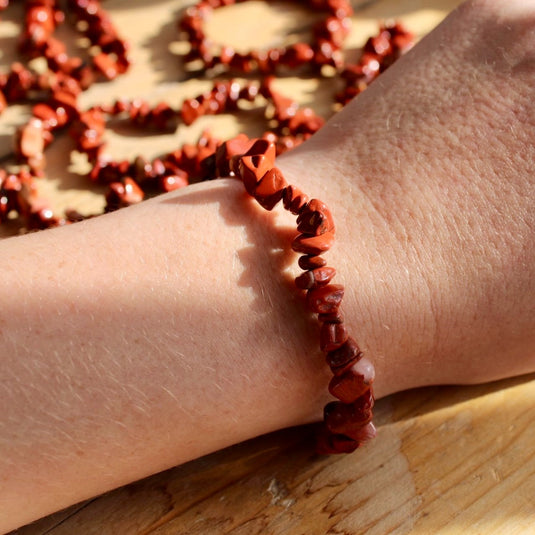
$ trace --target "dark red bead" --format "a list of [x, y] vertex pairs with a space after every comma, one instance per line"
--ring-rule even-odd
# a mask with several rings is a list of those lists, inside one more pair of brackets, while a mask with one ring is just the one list
[[339, 434], [343, 434], [352, 437], [363, 427], [371, 421], [373, 415], [372, 411], [374, 404], [374, 398], [370, 389], [353, 403], [347, 404], [340, 402], [332, 402], [326, 405], [324, 411], [324, 420], [327, 427], [332, 433]]
[[298, 263], [299, 267], [304, 270], [310, 270], [323, 267], [327, 264], [327, 260], [320, 256], [314, 255], [304, 255], [299, 258]]
[[287, 183], [282, 173], [278, 168], [274, 167], [265, 174], [257, 185], [254, 194], [255, 198], [259, 203], [263, 207], [267, 210], [272, 210], [279, 201], [281, 201]]
[[217, 149], [215, 153], [217, 170], [220, 176], [224, 177], [229, 176], [231, 171], [230, 164], [232, 157], [244, 155], [250, 147], [254, 144], [254, 140], [249, 139], [245, 134], [239, 134], [239, 135], [221, 144]]
[[114, 182], [109, 185], [109, 191], [106, 197], [107, 204], [106, 205], [106, 210], [110, 211], [129, 206], [141, 202], [144, 197], [144, 193], [135, 181], [131, 177], [127, 177], [121, 182]]
[[160, 178], [161, 189], [165, 192], [168, 192], [185, 187], [189, 184], [187, 173], [183, 172], [183, 174], [179, 174], [167, 175]]
[[245, 156], [252, 156], [261, 155], [265, 156], [267, 160], [274, 164], [276, 156], [276, 151], [275, 144], [267, 139], [261, 138], [255, 140], [244, 155]]
[[[304, 193], [298, 188], [290, 184], [285, 190], [283, 198], [284, 209], [291, 211], [290, 212], [295, 215], [299, 214], [308, 201], [308, 196]], [[308, 253], [307, 254], [316, 255], [319, 253]]]
[[327, 353], [327, 363], [335, 375], [341, 375], [352, 365], [363, 356], [363, 355], [355, 340], [350, 336], [347, 341], [339, 348]]
[[257, 185], [267, 172], [272, 168], [273, 162], [266, 155], [262, 154], [261, 155], [251, 156], [242, 156], [239, 160], [239, 169], [240, 177], [248, 194], [250, 195], [254, 195]]
[[118, 75], [118, 71], [117, 62], [111, 58], [111, 56], [105, 53], [100, 53], [92, 58], [93, 64], [98, 72], [102, 74], [106, 79], [111, 80], [115, 79]]
[[304, 253], [310, 255], [319, 255], [329, 250], [334, 243], [334, 234], [331, 232], [325, 232], [324, 234], [317, 236], [312, 236], [305, 234], [298, 235], [292, 242], [292, 248], [295, 252]]
[[322, 286], [308, 290], [307, 295], [307, 303], [309, 308], [312, 312], [325, 314], [326, 313], [332, 313], [337, 311], [341, 303], [344, 293], [344, 287], [340, 285], [332, 285]]
[[307, 271], [299, 276], [295, 280], [296, 286], [301, 289], [306, 290], [316, 287], [328, 284], [336, 274], [336, 269], [329, 267], [322, 267]]
[[334, 232], [335, 227], [331, 212], [325, 204], [321, 201], [313, 198], [302, 210], [297, 219], [297, 230], [300, 232], [305, 234], [318, 235], [328, 232]]
[[321, 328], [320, 333], [320, 349], [325, 352], [333, 351], [339, 348], [347, 341], [349, 336], [346, 328], [343, 323], [324, 323]]
[[352, 403], [363, 394], [370, 389], [375, 377], [375, 372], [373, 364], [367, 358], [361, 358], [346, 371], [342, 375], [333, 377], [329, 385], [329, 392], [344, 403]]

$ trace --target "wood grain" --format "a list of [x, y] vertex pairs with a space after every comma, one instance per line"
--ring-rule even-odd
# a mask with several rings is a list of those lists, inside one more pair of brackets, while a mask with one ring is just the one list
[[[345, 457], [318, 457], [312, 452], [310, 428], [295, 428], [254, 439], [130, 485], [58, 513], [14, 532], [18, 535], [147, 535], [218, 534], [247, 535], [288, 535], [484, 534], [535, 534], [535, 375], [483, 386], [422, 389], [393, 396], [378, 402], [379, 437], [371, 446]], [[122, 34], [130, 37], [135, 64], [131, 72], [113, 83], [96, 85], [84, 96], [83, 105], [113, 100], [117, 96], [142, 96], [153, 102], [166, 98], [174, 105], [206, 88], [210, 82], [187, 79], [174, 52], [175, 19], [189, 1], [155, 0], [149, 5], [138, 0], [111, 0], [106, 4]], [[264, 44], [280, 38], [279, 33], [302, 31], [311, 15], [287, 3], [271, 7], [262, 2], [251, 2], [219, 12], [208, 28], [211, 34], [243, 46], [257, 34]], [[398, 17], [421, 36], [426, 33], [460, 2], [453, 0], [378, 0], [359, 3], [349, 47], [357, 48], [376, 28], [378, 19]], [[50, 178], [40, 184], [43, 195], [53, 199], [56, 210], [69, 206], [88, 212], [103, 206], [99, 188], [86, 191], [83, 158], [70, 156], [70, 140], [59, 139], [48, 152]], [[258, 121], [254, 116], [205, 118], [189, 129], [180, 127], [175, 134], [140, 137], [117, 126], [109, 134], [112, 155], [124, 158], [139, 150], [140, 141], [147, 156], [155, 155], [186, 140], [194, 140], [206, 126], [222, 137], [244, 130], [254, 133]], [[288, 77], [280, 82], [281, 88], [327, 115], [331, 90], [327, 82]], [[14, 5], [3, 17], [0, 32], [1, 64], [11, 62], [20, 8]], [[29, 110], [15, 106], [0, 118], [0, 155], [9, 150], [9, 138], [17, 124], [23, 122]], [[235, 31], [225, 34], [225, 25], [259, 19], [263, 29], [246, 35]]]

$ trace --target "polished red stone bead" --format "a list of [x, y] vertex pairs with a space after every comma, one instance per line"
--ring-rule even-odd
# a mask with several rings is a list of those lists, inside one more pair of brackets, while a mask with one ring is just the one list
[[231, 63], [234, 56], [236, 52], [235, 51], [232, 47], [228, 46], [224, 46], [221, 50], [219, 56], [219, 61], [220, 61], [222, 65], [227, 66]]
[[44, 103], [39, 103], [32, 107], [32, 115], [37, 118], [41, 120], [44, 128], [51, 130], [61, 126], [59, 117], [55, 110], [48, 105]]
[[297, 112], [298, 108], [298, 104], [293, 100], [278, 93], [272, 91], [269, 97], [274, 107], [274, 115], [275, 119], [281, 123], [285, 123], [289, 121], [294, 117]]
[[[290, 184], [285, 190], [283, 198], [284, 209], [291, 211], [290, 212], [295, 215], [299, 214], [308, 201], [308, 196], [304, 193], [298, 188]], [[312, 255], [316, 255], [320, 253], [309, 253], [305, 251], [306, 253]]]
[[259, 204], [267, 210], [272, 210], [278, 202], [282, 200], [284, 189], [287, 185], [287, 183], [281, 171], [278, 168], [274, 167], [265, 174], [257, 185], [254, 194], [255, 198]]
[[161, 188], [164, 192], [168, 192], [185, 187], [190, 184], [186, 173], [183, 175], [174, 174], [172, 175], [167, 175], [161, 178], [160, 181]]
[[335, 375], [341, 375], [352, 365], [363, 356], [363, 355], [355, 340], [350, 336], [347, 341], [339, 348], [327, 353], [327, 363]]
[[3, 171], [0, 176], [0, 221], [5, 221], [9, 213], [13, 210], [19, 212], [21, 211], [20, 194], [22, 187], [21, 181], [18, 176], [11, 174], [7, 174]]
[[317, 39], [323, 38], [329, 40], [337, 47], [342, 47], [344, 42], [350, 31], [351, 25], [351, 20], [346, 17], [341, 19], [333, 16], [326, 19], [327, 20], [319, 22], [314, 28], [314, 34]]
[[358, 428], [346, 433], [349, 437], [358, 442], [362, 445], [368, 442], [377, 436], [377, 431], [373, 423], [370, 422], [360, 428]]
[[[159, 177], [163, 176], [166, 172], [166, 168], [164, 163], [159, 159], [157, 158], [152, 161], [151, 165], [152, 169], [152, 173], [151, 173], [153, 177]], [[173, 172], [177, 173], [177, 170]], [[182, 175], [182, 172], [178, 174]]]
[[332, 313], [337, 311], [343, 298], [344, 292], [344, 286], [333, 284], [332, 285], [322, 286], [307, 291], [307, 304], [310, 310], [315, 313]]
[[323, 257], [315, 255], [304, 255], [299, 258], [298, 263], [299, 267], [304, 270], [311, 270], [322, 267], [326, 266], [327, 262]]
[[110, 189], [106, 197], [107, 204], [106, 207], [107, 211], [114, 210], [132, 205], [141, 202], [144, 197], [144, 193], [135, 181], [131, 177], [127, 177], [121, 182], [115, 182], [110, 184]]
[[26, 215], [26, 224], [29, 230], [44, 230], [48, 228], [59, 226], [65, 224], [65, 220], [56, 217], [51, 209], [42, 202], [39, 202], [31, 206], [29, 211]]
[[342, 346], [348, 339], [349, 335], [347, 329], [343, 323], [339, 322], [340, 323], [324, 323], [321, 328], [320, 333], [320, 349], [325, 352], [327, 352], [335, 350]]
[[326, 405], [324, 409], [324, 420], [327, 428], [333, 433], [338, 434], [343, 434], [352, 437], [364, 426], [370, 422], [373, 415], [372, 411], [374, 404], [374, 399], [371, 390], [368, 390], [353, 403], [347, 404], [340, 402], [332, 402]]
[[329, 232], [335, 232], [335, 227], [331, 212], [325, 204], [321, 201], [313, 198], [303, 209], [300, 213], [297, 219], [297, 230], [304, 234], [308, 234], [317, 236]]
[[217, 171], [220, 177], [224, 177], [229, 176], [231, 171], [233, 171], [230, 166], [231, 159], [235, 156], [240, 156], [246, 153], [249, 148], [253, 145], [254, 141], [250, 139], [244, 134], [241, 134], [221, 144], [216, 150], [215, 154]]
[[302, 253], [309, 255], [319, 255], [329, 250], [334, 243], [334, 236], [333, 232], [325, 232], [324, 234], [317, 236], [312, 236], [305, 234], [300, 234], [292, 241], [292, 248], [295, 252]]
[[326, 0], [327, 7], [336, 17], [341, 19], [353, 16], [354, 11], [352, 7], [351, 3], [346, 0]]
[[230, 68], [236, 71], [247, 73], [251, 72], [253, 66], [252, 62], [252, 58], [247, 54], [243, 54], [235, 51], [230, 60], [228, 64]]
[[261, 139], [256, 139], [244, 155], [245, 156], [252, 156], [261, 155], [265, 156], [266, 162], [270, 162], [273, 166], [276, 156], [276, 148], [274, 143], [264, 138], [259, 138]]
[[379, 56], [383, 56], [392, 53], [391, 37], [388, 32], [381, 32], [378, 36], [370, 37], [363, 47], [363, 52], [368, 53], [375, 54]]
[[334, 45], [332, 41], [325, 39], [319, 39], [315, 46], [315, 54], [314, 61], [318, 66], [329, 65], [339, 69], [342, 65], [343, 59], [340, 49]]
[[254, 195], [257, 185], [264, 176], [273, 166], [273, 160], [266, 155], [262, 154], [252, 156], [242, 156], [239, 161], [239, 174], [246, 190], [250, 195]]
[[71, 120], [78, 116], [77, 99], [77, 95], [70, 91], [59, 89], [53, 91], [53, 93], [49, 103], [60, 117], [61, 113], [60, 109], [62, 109], [67, 116], [69, 120]]
[[259, 93], [259, 85], [249, 83], [239, 91], [239, 99], [242, 99], [248, 102], [254, 102]]
[[32, 118], [29, 122], [17, 130], [16, 139], [16, 151], [18, 155], [25, 159], [36, 158], [42, 158], [44, 149], [44, 130], [42, 121], [36, 118]]
[[156, 128], [161, 131], [169, 131], [171, 132], [176, 130], [178, 117], [176, 111], [172, 108], [165, 102], [161, 102], [156, 105], [151, 111], [150, 115], [153, 123]]
[[310, 108], [303, 108], [297, 110], [293, 116], [288, 119], [287, 126], [292, 135], [307, 134], [312, 134], [318, 131], [324, 124], [324, 120], [319, 116]]
[[296, 43], [288, 46], [280, 59], [280, 63], [294, 69], [310, 61], [314, 58], [314, 51], [310, 45], [300, 42], [302, 43]]
[[112, 59], [108, 54], [104, 53], [100, 53], [92, 58], [93, 63], [98, 72], [105, 76], [106, 79], [111, 80], [115, 79], [118, 74], [117, 62]]
[[192, 123], [200, 117], [205, 114], [204, 108], [197, 99], [189, 99], [184, 101], [182, 105], [180, 114], [183, 122], [189, 127]]
[[331, 267], [322, 267], [306, 271], [295, 279], [295, 283], [298, 289], [308, 290], [314, 287], [323, 286], [329, 283], [336, 274], [336, 270]]
[[361, 358], [346, 371], [342, 375], [333, 377], [329, 385], [329, 389], [330, 393], [344, 403], [352, 403], [363, 394], [370, 389], [375, 377], [375, 370], [373, 365], [367, 358]]

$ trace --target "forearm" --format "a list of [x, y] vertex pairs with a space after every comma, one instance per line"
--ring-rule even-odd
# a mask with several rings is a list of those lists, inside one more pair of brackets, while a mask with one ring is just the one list
[[[326, 366], [317, 355], [315, 326], [306, 319], [302, 303], [294, 297], [286, 267], [295, 259], [284, 236], [285, 230], [245, 198], [241, 184], [231, 181], [206, 184], [83, 224], [3, 242], [1, 295], [2, 349], [0, 471], [3, 489], [0, 493], [0, 527], [4, 530], [69, 504], [228, 445], [271, 430], [319, 418], [328, 380]], [[31, 508], [23, 497], [33, 495]]]

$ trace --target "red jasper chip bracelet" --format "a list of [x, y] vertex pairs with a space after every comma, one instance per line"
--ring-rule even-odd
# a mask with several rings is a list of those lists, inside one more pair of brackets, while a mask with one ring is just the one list
[[[78, 28], [84, 28], [82, 32], [97, 52], [86, 63], [79, 57], [68, 57], [66, 44], [52, 36], [58, 26], [65, 21], [65, 13], [60, 9], [58, 0], [26, 0], [24, 4], [25, 16], [18, 50], [28, 59], [45, 58], [48, 69], [48, 73], [38, 74], [26, 68], [20, 63], [14, 63], [9, 73], [0, 74], [0, 113], [11, 103], [33, 99], [43, 91], [60, 92], [63, 87], [77, 93], [86, 89], [100, 77], [110, 80], [127, 71], [130, 65], [127, 43], [119, 37], [108, 14], [100, 5], [99, 0], [67, 0], [67, 8]], [[6, 0], [3, 7], [9, 4]]]
[[350, 30], [353, 10], [348, 0], [312, 0], [305, 4], [314, 10], [327, 12], [327, 18], [316, 25], [313, 30], [314, 42], [310, 44], [303, 42], [295, 43], [285, 47], [279, 47], [266, 50], [252, 50], [242, 54], [227, 46], [222, 46], [217, 52], [203, 30], [204, 23], [214, 9], [239, 3], [246, 0], [203, 0], [185, 11], [178, 23], [179, 30], [187, 35], [191, 51], [185, 56], [186, 62], [199, 61], [205, 70], [218, 66], [223, 69], [246, 73], [257, 72], [266, 74], [275, 72], [280, 66], [292, 69], [307, 65], [320, 71], [323, 64], [338, 68], [343, 64], [342, 46]]
[[306, 303], [310, 312], [316, 314], [320, 325], [320, 347], [333, 374], [329, 387], [330, 393], [339, 400], [326, 405], [324, 411], [324, 421], [317, 434], [317, 452], [324, 454], [351, 452], [374, 437], [377, 433], [372, 422], [374, 368], [372, 363], [364, 357], [355, 340], [348, 334], [340, 308], [344, 293], [344, 286], [330, 283], [336, 274], [335, 269], [326, 265], [326, 261], [321, 255], [331, 248], [334, 241], [335, 227], [331, 212], [322, 201], [309, 198], [296, 187], [288, 184], [280, 171], [275, 165], [276, 148], [274, 143], [266, 139], [250, 140], [243, 135], [221, 144], [217, 151], [212, 170], [214, 174], [221, 176], [233, 175], [241, 179], [247, 192], [265, 209], [271, 210], [282, 200], [285, 209], [297, 216], [297, 229], [300, 233], [292, 242], [292, 250], [303, 254], [299, 259], [299, 266], [305, 271], [295, 279], [296, 288], [306, 292]]

